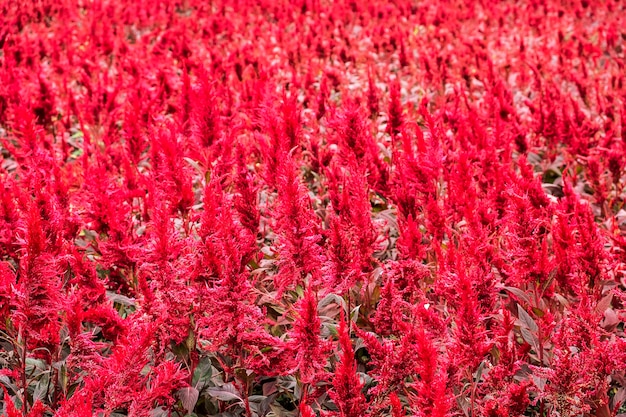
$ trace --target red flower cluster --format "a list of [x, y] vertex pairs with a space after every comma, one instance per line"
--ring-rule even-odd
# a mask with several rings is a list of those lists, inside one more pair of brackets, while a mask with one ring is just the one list
[[349, 417], [406, 416], [614, 416], [626, 410], [626, 172], [626, 3], [618, 0], [421, 1], [351, 0], [148, 0], [0, 0], [0, 412], [10, 417], [305, 416]]

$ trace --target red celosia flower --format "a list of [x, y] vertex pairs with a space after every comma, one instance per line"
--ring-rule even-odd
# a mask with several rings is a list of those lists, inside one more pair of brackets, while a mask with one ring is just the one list
[[318, 314], [317, 305], [317, 298], [314, 293], [309, 287], [306, 291], [303, 298], [298, 302], [297, 316], [290, 334], [291, 339], [290, 343], [290, 347], [295, 352], [295, 360], [300, 381], [307, 384], [315, 384], [323, 375], [330, 351], [328, 343], [321, 339], [321, 322]]
[[[0, 1], [0, 373], [8, 416], [240, 414], [246, 416], [300, 412], [303, 416], [610, 415], [619, 414], [626, 387], [624, 350], [626, 229], [624, 182], [626, 129], [624, 59], [624, 2], [595, 0], [490, 2], [338, 1], [200, 1]], [[339, 343], [332, 342], [339, 318]]]
[[362, 384], [356, 372], [356, 364], [351, 340], [345, 320], [342, 316], [338, 330], [339, 336], [339, 343], [341, 350], [341, 356], [333, 377], [333, 390], [329, 393], [339, 410], [337, 415], [341, 417], [362, 417], [367, 415], [367, 409], [368, 405], [365, 397], [362, 391]]

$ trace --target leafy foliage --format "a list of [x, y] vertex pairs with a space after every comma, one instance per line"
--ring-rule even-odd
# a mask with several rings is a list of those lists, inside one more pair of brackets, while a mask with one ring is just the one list
[[624, 68], [626, 13], [624, 2], [610, 0], [430, 1], [278, 0], [158, 1], [0, 0], [0, 411], [8, 417], [302, 416], [353, 417], [372, 416], [611, 416], [623, 413], [626, 396], [626, 208], [626, 82]]

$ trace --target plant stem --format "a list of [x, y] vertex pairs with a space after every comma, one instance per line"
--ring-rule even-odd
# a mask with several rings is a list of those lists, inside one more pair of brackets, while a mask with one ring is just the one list
[[26, 372], [27, 343], [27, 337], [24, 333], [22, 328], [19, 333], [22, 333], [22, 343], [21, 368], [21, 383], [23, 391], [22, 400], [22, 413], [24, 417], [26, 417], [28, 413], [28, 396]]

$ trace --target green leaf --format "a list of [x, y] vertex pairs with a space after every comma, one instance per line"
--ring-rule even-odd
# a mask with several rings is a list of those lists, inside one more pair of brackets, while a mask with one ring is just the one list
[[599, 301], [598, 302], [596, 306], [596, 311], [599, 313], [603, 313], [610, 307], [611, 307], [613, 297], [613, 293], [610, 293], [604, 297]]
[[216, 387], [207, 389], [207, 393], [212, 397], [221, 401], [226, 401], [226, 402], [235, 400], [243, 403], [243, 400], [238, 390], [231, 384], [226, 384], [221, 387]]
[[544, 316], [545, 314], [546, 313], [542, 310], [536, 307], [533, 307], [532, 310], [535, 315], [540, 318]]
[[193, 387], [186, 387], [181, 389], [177, 393], [177, 395], [188, 414], [192, 413], [197, 403], [199, 395], [199, 391]]
[[120, 304], [124, 306], [130, 306], [134, 307], [135, 303], [134, 299], [128, 297], [111, 291], [106, 291], [106, 295], [108, 299], [114, 303], [116, 303]]
[[198, 389], [201, 390], [206, 386], [211, 379], [212, 375], [212, 364], [209, 358], [203, 357], [196, 367], [194, 373], [192, 381], [192, 385]]
[[352, 309], [352, 310], [350, 314], [350, 319], [355, 323], [357, 322], [359, 314], [360, 308], [361, 306], [359, 305]]
[[526, 304], [530, 304], [530, 299], [526, 293], [522, 290], [518, 288], [506, 286], [505, 285], [504, 289], [514, 295], [517, 299], [526, 303]]
[[525, 327], [533, 332], [537, 332], [538, 331], [538, 327], [536, 323], [532, 317], [518, 304], [518, 317], [520, 321]]

